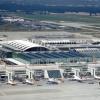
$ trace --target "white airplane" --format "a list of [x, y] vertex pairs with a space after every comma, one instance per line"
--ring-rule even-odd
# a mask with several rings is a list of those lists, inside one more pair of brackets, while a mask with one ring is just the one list
[[70, 78], [71, 81], [75, 81], [82, 82], [86, 80], [87, 79], [83, 79], [82, 77], [82, 79], [79, 77], [75, 75], [74, 74], [72, 78]]
[[12, 85], [16, 85], [16, 83], [12, 80], [10, 80], [6, 83]]
[[58, 80], [53, 78], [49, 78], [48, 82], [46, 83], [51, 84], [60, 84], [62, 82]]
[[100, 80], [100, 76], [98, 76], [94, 74], [94, 78]]
[[100, 76], [97, 76], [95, 72], [95, 69], [93, 69], [93, 71], [92, 76], [95, 78], [93, 79], [97, 79], [100, 80]]
[[26, 78], [25, 83], [30, 85], [34, 85], [34, 84], [33, 80], [29, 79], [27, 79]]

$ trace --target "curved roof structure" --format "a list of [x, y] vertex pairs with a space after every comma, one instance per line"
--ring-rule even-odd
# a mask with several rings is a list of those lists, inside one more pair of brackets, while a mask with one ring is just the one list
[[71, 41], [67, 39], [68, 40], [61, 40], [63, 39], [58, 40], [60, 39], [56, 39], [54, 40], [41, 40], [41, 42], [46, 43], [65, 43], [63, 42], [67, 43]]
[[4, 46], [13, 50], [20, 51], [29, 51], [27, 50], [31, 51], [30, 50], [32, 51], [33, 48], [36, 48], [34, 49], [39, 50], [39, 47], [42, 51], [42, 49], [47, 51], [47, 48], [44, 47], [35, 43], [30, 42], [27, 40], [15, 40], [11, 41], [8, 41], [3, 44]]

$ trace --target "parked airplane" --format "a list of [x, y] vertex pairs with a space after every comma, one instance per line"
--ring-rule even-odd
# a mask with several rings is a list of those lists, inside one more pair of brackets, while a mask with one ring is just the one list
[[34, 84], [33, 80], [29, 79], [26, 79], [23, 83], [25, 84], [34, 85]]
[[68, 80], [75, 81], [82, 82], [86, 80], [85, 78], [81, 78], [75, 75], [73, 75], [73, 77]]
[[49, 78], [48, 82], [46, 83], [49, 84], [60, 84], [61, 82], [61, 81], [53, 78]]
[[98, 76], [94, 74], [94, 78], [100, 80], [100, 76]]
[[96, 79], [100, 80], [100, 76], [97, 76], [95, 70], [96, 69], [92, 69], [92, 76]]
[[17, 84], [12, 80], [10, 80], [6, 83], [12, 85], [13, 85], [13, 86]]

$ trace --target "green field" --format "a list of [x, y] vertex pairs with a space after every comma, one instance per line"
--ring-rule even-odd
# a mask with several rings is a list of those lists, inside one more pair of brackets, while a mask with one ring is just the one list
[[[64, 25], [65, 27], [61, 29], [61, 30], [74, 33], [78, 33], [86, 35], [91, 35], [96, 37], [100, 37], [100, 16], [90, 16], [86, 14], [82, 15], [78, 13], [72, 14], [71, 13], [69, 14], [70, 13], [64, 14], [57, 14], [59, 13], [53, 14], [42, 14], [36, 13], [32, 14], [28, 14], [20, 12], [20, 13], [18, 12], [16, 13], [9, 13], [6, 15], [10, 16], [14, 16], [23, 17], [25, 19], [37, 21], [37, 22], [42, 21], [51, 21], [55, 23], [55, 22], [59, 25]], [[11, 23], [10, 25], [9, 23], [1, 26], [0, 25], [0, 30], [3, 31], [38, 31], [36, 30], [33, 30], [29, 27], [25, 27], [15, 24]], [[55, 29], [51, 29], [49, 30], [38, 30], [39, 31], [58, 31]], [[70, 24], [71, 22], [71, 26]], [[77, 27], [78, 26], [80, 27]]]
[[23, 17], [27, 19], [36, 20], [44, 20], [57, 21], [66, 21], [79, 22], [93, 23], [100, 23], [100, 17], [94, 16], [85, 15], [75, 14], [45, 14], [47, 15], [39, 14], [28, 14], [22, 13], [18, 14], [17, 12], [17, 15]]
[[66, 26], [65, 31], [73, 32], [77, 33], [77, 32], [81, 34], [87, 35], [91, 35], [95, 37], [99, 37], [98, 38], [100, 37], [100, 32], [99, 34], [100, 28], [100, 16], [91, 16], [87, 15], [73, 14], [49, 14], [45, 15], [41, 14], [24, 14], [20, 13], [22, 14], [17, 14], [17, 15], [27, 19], [36, 20], [52, 21], [60, 23], [58, 22], [63, 21], [65, 21], [67, 24], [67, 22], [80, 23], [91, 25], [92, 27], [87, 26], [82, 28], [72, 27], [67, 27]]

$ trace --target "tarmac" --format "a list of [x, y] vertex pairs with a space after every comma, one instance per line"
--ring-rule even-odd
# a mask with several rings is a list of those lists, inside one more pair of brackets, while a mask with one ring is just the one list
[[64, 35], [64, 36], [72, 34], [73, 33], [62, 31], [34, 31], [32, 32], [0, 32], [0, 34], [1, 36], [6, 35], [7, 36], [6, 39], [9, 40], [22, 39], [23, 39], [36, 36], [42, 36], [49, 35], [51, 36], [54, 35], [52, 36], [56, 35], [54, 36], [62, 35], [60, 36]]
[[89, 82], [84, 82], [82, 83], [74, 81], [70, 81], [66, 80], [65, 82], [57, 85], [52, 84], [40, 83], [37, 85], [38, 84], [33, 85], [19, 84], [15, 85], [17, 86], [12, 86], [4, 84], [1, 83], [0, 86], [0, 100], [100, 100], [100, 87], [98, 83], [100, 81], [93, 81], [93, 84], [91, 81], [91, 85]]
[[20, 39], [24, 39], [32, 37], [44, 37], [42, 36], [53, 37], [51, 36], [55, 37], [59, 37], [57, 36], [61, 37], [59, 38], [64, 37], [62, 38], [67, 37], [67, 38], [70, 37], [71, 38], [72, 37], [73, 39], [73, 35], [75, 39], [75, 37], [80, 38], [86, 38], [84, 39], [88, 38], [86, 39], [92, 38], [88, 36], [87, 38], [87, 35], [85, 35], [83, 36], [82, 34], [78, 33], [77, 34], [75, 33], [64, 31], [35, 31], [31, 32], [0, 32], [0, 36], [4, 36], [5, 35], [6, 36], [6, 40], [11, 40]]

